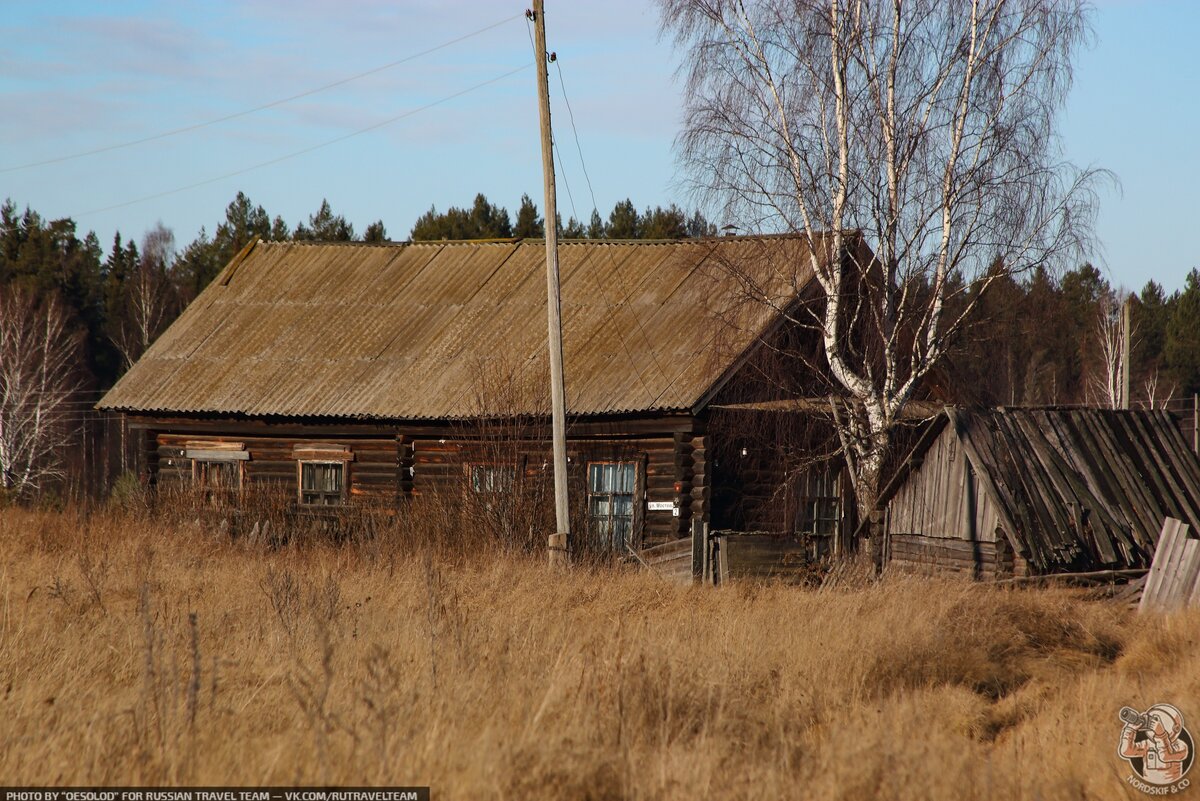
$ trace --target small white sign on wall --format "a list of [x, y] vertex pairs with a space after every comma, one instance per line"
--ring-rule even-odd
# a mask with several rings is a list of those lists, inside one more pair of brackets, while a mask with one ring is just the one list
[[676, 508], [674, 502], [670, 501], [649, 501], [647, 504], [647, 511], [670, 511]]

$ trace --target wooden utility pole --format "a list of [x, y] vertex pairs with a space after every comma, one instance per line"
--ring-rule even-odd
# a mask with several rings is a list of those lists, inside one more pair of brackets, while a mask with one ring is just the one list
[[552, 424], [556, 525], [556, 533], [550, 535], [548, 542], [549, 561], [551, 565], [567, 565], [570, 528], [567, 486], [568, 478], [565, 433], [565, 394], [563, 372], [561, 325], [561, 306], [556, 221], [556, 197], [548, 82], [548, 61], [545, 29], [543, 0], [533, 0], [532, 16], [535, 30], [535, 66], [537, 73], [542, 160], [545, 196], [545, 227], [548, 319], [548, 336], [552, 409]]
[[1131, 297], [1127, 295], [1121, 308], [1121, 362], [1120, 366], [1121, 374], [1121, 408], [1128, 410], [1131, 406], [1131, 338], [1132, 334], [1131, 327]]

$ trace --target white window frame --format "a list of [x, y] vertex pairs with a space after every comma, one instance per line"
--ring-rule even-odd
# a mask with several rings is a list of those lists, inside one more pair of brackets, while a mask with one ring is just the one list
[[[622, 545], [632, 548], [638, 535], [638, 505], [644, 500], [639, 497], [640, 475], [643, 468], [641, 459], [596, 459], [587, 461], [585, 476], [587, 495], [586, 517], [589, 531], [593, 537], [600, 533], [601, 521], [607, 529], [606, 542], [607, 548], [619, 554], [624, 553], [625, 549]], [[605, 465], [628, 466], [634, 469], [631, 492], [605, 492], [593, 491], [592, 478], [592, 467]], [[617, 543], [615, 539], [615, 524], [618, 518], [615, 514], [615, 503], [616, 497], [630, 497], [629, 532], [623, 543]], [[608, 515], [603, 520], [593, 514], [593, 498], [604, 497], [608, 498]]]
[[[512, 493], [516, 485], [518, 466], [515, 462], [499, 462], [477, 461], [464, 463], [464, 468], [467, 490], [471, 493], [482, 497]], [[486, 472], [489, 476], [489, 487], [483, 488], [476, 485], [475, 479], [477, 470]], [[498, 483], [495, 478], [507, 475], [506, 479]]]

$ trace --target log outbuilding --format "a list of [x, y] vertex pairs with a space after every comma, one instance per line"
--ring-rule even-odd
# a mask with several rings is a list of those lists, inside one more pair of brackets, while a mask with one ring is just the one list
[[1195, 531], [1200, 519], [1200, 464], [1170, 413], [1164, 410], [1026, 409], [948, 410], [932, 423], [881, 496], [883, 561], [887, 569], [960, 574], [980, 578], [999, 578], [1065, 572], [1148, 568], [1165, 517], [1187, 521]]

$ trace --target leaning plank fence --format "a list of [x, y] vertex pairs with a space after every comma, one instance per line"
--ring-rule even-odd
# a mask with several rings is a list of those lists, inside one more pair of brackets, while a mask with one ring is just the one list
[[757, 532], [709, 531], [707, 525], [695, 519], [690, 536], [634, 553], [636, 560], [648, 569], [673, 582], [683, 584], [700, 583], [718, 585], [734, 580], [755, 579], [770, 579], [788, 581], [801, 581], [810, 574], [812, 545], [801, 538]]

